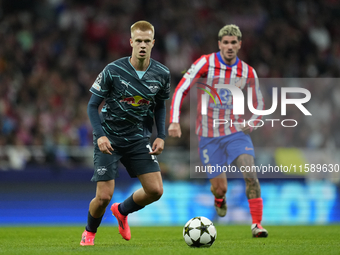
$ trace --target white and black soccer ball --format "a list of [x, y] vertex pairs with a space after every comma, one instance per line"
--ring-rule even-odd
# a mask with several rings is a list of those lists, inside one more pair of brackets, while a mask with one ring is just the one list
[[209, 247], [213, 244], [216, 239], [217, 234], [216, 229], [212, 222], [207, 218], [202, 216], [198, 217], [195, 217], [189, 220], [185, 225], [183, 229], [183, 235], [184, 239], [188, 246], [193, 247]]

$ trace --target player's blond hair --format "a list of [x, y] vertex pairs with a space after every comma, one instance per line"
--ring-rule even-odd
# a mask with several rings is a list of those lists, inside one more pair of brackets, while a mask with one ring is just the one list
[[228, 36], [236, 36], [240, 42], [242, 39], [242, 34], [238, 26], [233, 24], [229, 24], [231, 25], [227, 25], [220, 29], [220, 30], [218, 34], [218, 40], [221, 41], [222, 37], [227, 35]]
[[146, 21], [142, 20], [140, 21], [139, 21], [135, 23], [131, 26], [131, 37], [133, 36], [133, 32], [137, 30], [140, 30], [144, 32], [145, 31], [152, 31], [153, 36], [154, 36], [155, 30], [154, 31], [154, 26], [150, 23]]

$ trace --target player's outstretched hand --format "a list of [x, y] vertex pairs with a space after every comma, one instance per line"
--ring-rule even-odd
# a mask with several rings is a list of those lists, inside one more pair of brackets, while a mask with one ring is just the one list
[[169, 136], [174, 137], [181, 137], [181, 131], [180, 124], [178, 123], [171, 123], [169, 126], [168, 130]]
[[98, 138], [97, 143], [99, 148], [101, 152], [105, 154], [109, 154], [112, 155], [111, 151], [115, 150], [113, 149], [109, 140], [106, 136], [101, 136], [103, 137]]
[[152, 155], [157, 155], [161, 154], [164, 148], [164, 140], [160, 138], [156, 138], [154, 142], [153, 141], [152, 150], [152, 151], [148, 153]]

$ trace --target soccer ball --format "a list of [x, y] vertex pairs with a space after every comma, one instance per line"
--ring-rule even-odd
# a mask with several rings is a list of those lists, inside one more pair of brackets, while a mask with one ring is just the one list
[[189, 220], [185, 225], [183, 229], [183, 235], [184, 239], [188, 246], [193, 247], [210, 247], [214, 242], [216, 238], [217, 234], [215, 226], [213, 224], [208, 218], [202, 216], [200, 217], [195, 217]]

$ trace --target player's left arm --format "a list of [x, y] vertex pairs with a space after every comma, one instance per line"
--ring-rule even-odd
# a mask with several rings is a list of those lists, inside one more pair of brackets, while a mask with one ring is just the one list
[[157, 137], [153, 143], [152, 148], [152, 152], [149, 153], [152, 155], [157, 155], [161, 154], [164, 148], [164, 140], [166, 136], [165, 129], [166, 109], [166, 105], [165, 100], [168, 100], [170, 96], [170, 71], [165, 77], [164, 81], [163, 86], [159, 92], [157, 94], [155, 98], [156, 105], [154, 110], [155, 122], [157, 130]]
[[156, 99], [156, 105], [154, 110], [155, 122], [157, 130], [157, 137], [153, 143], [152, 148], [152, 152], [148, 153], [152, 155], [157, 155], [161, 154], [164, 148], [164, 140], [166, 136], [165, 133], [165, 129], [166, 109], [166, 105], [164, 100]]
[[[252, 102], [254, 109], [259, 110], [264, 110], [264, 100], [260, 89], [259, 80], [255, 70], [252, 67], [252, 74], [253, 74], [249, 80], [248, 86], [251, 88], [252, 94]], [[246, 134], [248, 134], [257, 129], [261, 122], [260, 120], [262, 119], [262, 115], [260, 115], [252, 114], [252, 115], [248, 121], [248, 124], [250, 121], [251, 125], [249, 125], [249, 124], [242, 128], [242, 131]]]

